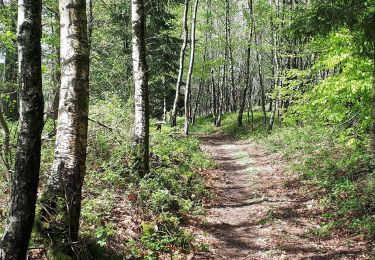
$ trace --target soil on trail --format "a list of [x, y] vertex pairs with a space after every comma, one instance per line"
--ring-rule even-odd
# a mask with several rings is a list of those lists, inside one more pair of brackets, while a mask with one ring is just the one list
[[316, 231], [322, 221], [321, 217], [322, 213], [318, 203], [309, 196], [308, 189], [298, 181], [296, 174], [288, 173], [285, 168], [285, 163], [279, 154], [268, 153], [252, 141], [235, 141], [221, 134], [202, 138], [202, 147], [206, 153], [212, 157], [218, 165], [217, 169], [210, 172], [211, 185], [216, 192], [217, 197], [214, 204], [209, 206], [207, 219], [201, 228], [203, 240], [209, 245], [210, 253], [206, 255], [195, 256], [195, 259], [334, 259], [370, 259], [367, 243], [358, 237], [351, 237], [345, 234], [333, 235], [323, 238], [316, 235]]

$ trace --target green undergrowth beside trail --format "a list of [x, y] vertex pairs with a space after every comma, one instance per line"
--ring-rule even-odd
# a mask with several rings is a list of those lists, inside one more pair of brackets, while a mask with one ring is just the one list
[[[133, 170], [131, 154], [131, 142], [133, 127], [132, 104], [123, 105], [119, 98], [112, 97], [106, 101], [97, 101], [91, 106], [90, 113], [87, 166], [83, 195], [81, 225], [81, 242], [77, 247], [80, 259], [157, 259], [160, 255], [178, 256], [185, 255], [199, 247], [187, 224], [188, 219], [204, 215], [204, 202], [210, 195], [201, 173], [214, 165], [200, 149], [197, 137], [184, 137], [180, 130], [164, 126], [161, 132], [155, 131], [154, 122], [151, 122], [150, 159], [150, 173], [142, 178]], [[30, 247], [37, 248], [46, 248], [49, 259], [71, 259], [60, 252], [65, 242], [59, 241], [52, 246], [40, 227], [48, 228], [49, 223], [41, 219], [40, 212], [42, 207], [38, 203], [36, 221]], [[52, 121], [48, 121], [45, 126], [43, 136], [41, 175], [41, 187], [46, 184], [53, 159], [53, 152], [55, 140], [54, 136], [48, 137], [55, 127]], [[0, 194], [2, 201], [7, 197]]]
[[323, 210], [324, 221], [314, 234], [318, 236], [326, 236], [338, 231], [344, 231], [363, 236], [371, 242], [375, 236], [375, 165], [369, 150], [369, 137], [365, 134], [354, 134], [353, 129], [347, 129], [342, 126], [332, 125], [328, 126], [310, 123], [304, 126], [277, 126], [271, 134], [266, 133], [268, 128], [264, 126], [261, 114], [257, 112], [255, 116], [254, 131], [246, 122], [243, 127], [237, 127], [237, 114], [228, 114], [224, 116], [222, 127], [218, 128], [212, 126], [212, 117], [200, 118], [193, 130], [196, 134], [222, 133], [236, 139], [251, 139], [264, 147], [269, 151], [281, 153], [288, 163], [290, 170], [298, 173], [303, 185], [313, 186], [312, 196], [319, 200]]
[[[254, 115], [254, 123], [252, 128], [249, 119], [244, 113], [243, 123], [243, 127], [238, 127], [237, 123], [238, 113], [232, 113], [223, 115], [221, 127], [217, 128], [213, 123], [213, 117], [209, 116], [197, 118], [194, 126], [192, 126], [192, 133], [199, 136], [203, 135], [207, 135], [215, 133], [221, 133], [226, 135], [231, 138], [238, 139], [247, 139], [253, 137], [262, 137], [267, 136], [267, 127], [264, 126], [263, 121], [263, 117], [261, 113], [256, 112]], [[276, 124], [274, 128], [279, 128]], [[268, 123], [269, 118], [267, 118]]]

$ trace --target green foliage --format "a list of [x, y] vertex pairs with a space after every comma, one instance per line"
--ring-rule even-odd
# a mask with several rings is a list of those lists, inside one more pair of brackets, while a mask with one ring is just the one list
[[374, 162], [368, 150], [368, 139], [364, 140], [359, 146], [357, 142], [352, 142], [350, 138], [343, 138], [337, 130], [333, 128], [321, 127], [314, 125], [303, 127], [291, 127], [282, 129], [268, 137], [266, 142], [274, 151], [282, 151], [292, 164], [294, 170], [299, 172], [303, 180], [314, 183], [319, 188], [319, 192], [315, 195], [319, 197], [322, 205], [325, 205], [325, 216], [328, 223], [323, 226], [317, 232], [321, 235], [327, 235], [334, 228], [341, 227], [339, 228], [349, 229], [353, 232], [363, 234], [370, 238], [375, 235], [375, 222], [372, 217], [375, 211], [375, 192], [373, 188], [375, 181]]
[[182, 252], [186, 252], [192, 249], [192, 245], [193, 237], [185, 230], [180, 227], [180, 220], [171, 213], [162, 213], [150, 222], [144, 222], [141, 227], [141, 236], [139, 241], [131, 240], [128, 244], [134, 257], [140, 257], [143, 259], [157, 259], [158, 254], [162, 252], [176, 253], [180, 251]]
[[[93, 1], [93, 7], [95, 15], [92, 39], [91, 66], [90, 82], [91, 84], [91, 95], [97, 99], [106, 99], [105, 93], [109, 92], [120, 97], [125, 101], [132, 97], [133, 89], [133, 82], [131, 48], [131, 41], [130, 2], [125, 0], [112, 0], [108, 1]], [[175, 17], [172, 11], [176, 5], [176, 1], [147, 1], [147, 7], [146, 42], [149, 54], [147, 58], [149, 73], [150, 104], [152, 115], [156, 117], [161, 117], [163, 109], [163, 102], [165, 97], [168, 107], [170, 107], [173, 101], [175, 80], [178, 63], [178, 57], [180, 45], [180, 40], [172, 34], [177, 24], [173, 23]]]
[[[222, 121], [222, 126], [218, 128], [214, 126], [212, 116], [203, 117], [197, 119], [196, 124], [192, 128], [192, 133], [200, 135], [205, 135], [215, 133], [217, 132], [225, 134], [233, 138], [238, 139], [247, 139], [251, 137], [255, 138], [267, 136], [267, 132], [268, 126], [264, 125], [263, 118], [263, 114], [259, 112], [260, 108], [256, 106], [254, 114], [254, 124], [251, 128], [251, 115], [244, 114], [244, 127], [238, 127], [237, 121], [238, 117], [237, 113], [224, 114]], [[267, 122], [269, 119], [269, 115], [267, 115]], [[276, 130], [279, 125], [275, 125]]]
[[184, 252], [191, 249], [193, 238], [186, 229], [181, 227], [184, 219], [188, 216], [200, 214], [203, 212], [202, 205], [204, 199], [209, 195], [202, 179], [198, 173], [212, 166], [212, 163], [204, 156], [200, 150], [198, 140], [192, 137], [186, 138], [169, 127], [164, 127], [162, 132], [152, 132], [151, 145], [152, 149], [151, 164], [151, 172], [143, 178], [139, 180], [139, 184], [134, 184], [130, 186], [131, 193], [138, 194], [138, 202], [142, 205], [144, 217], [144, 221], [142, 225], [142, 234], [140, 240], [130, 240], [129, 245], [132, 253], [139, 257], [145, 257], [145, 259], [156, 259], [157, 255], [163, 252], [169, 253]]
[[[203, 213], [202, 205], [204, 198], [209, 196], [203, 180], [200, 176], [200, 172], [212, 166], [211, 162], [205, 157], [200, 149], [198, 140], [192, 137], [186, 138], [169, 127], [163, 127], [162, 132], [151, 131], [151, 173], [141, 178], [131, 170], [131, 147], [132, 119], [132, 104], [123, 106], [120, 99], [112, 96], [104, 100], [96, 100], [91, 107], [90, 116], [89, 140], [87, 172], [85, 183], [82, 216], [84, 225], [82, 231], [86, 237], [100, 248], [106, 249], [109, 242], [116, 233], [115, 222], [111, 221], [114, 210], [118, 208], [119, 196], [124, 204], [131, 205], [132, 210], [121, 214], [136, 214], [135, 218], [140, 218], [142, 225], [127, 228], [137, 230], [141, 228], [142, 232], [140, 237], [130, 238], [129, 243], [122, 241], [134, 257], [154, 257], [163, 252], [170, 253], [187, 251], [191, 249], [192, 236], [181, 225], [187, 216]], [[121, 210], [131, 210], [125, 208]]]
[[[84, 244], [80, 246], [83, 257], [95, 255], [99, 259], [117, 259], [117, 254], [121, 260], [128, 254], [134, 257], [148, 257], [153, 260], [161, 253], [175, 254], [186, 252], [192, 249], [193, 237], [183, 225], [185, 219], [189, 216], [194, 216], [205, 213], [202, 206], [204, 200], [209, 194], [200, 173], [206, 169], [212, 167], [212, 162], [205, 157], [200, 149], [198, 140], [193, 137], [187, 138], [169, 127], [164, 127], [160, 133], [151, 129], [151, 172], [142, 178], [132, 171], [131, 162], [131, 143], [133, 123], [132, 101], [124, 105], [119, 97], [109, 96], [105, 99], [93, 100], [90, 109], [89, 139], [88, 146], [87, 169], [83, 194], [82, 211], [82, 224], [81, 233]], [[126, 227], [139, 235], [115, 242], [127, 249], [121, 252], [114, 253], [110, 248], [118, 232], [118, 213], [120, 218], [129, 217], [140, 221], [139, 223]], [[41, 171], [42, 177], [41, 183], [46, 183], [48, 175], [53, 159], [54, 137], [43, 142]], [[52, 120], [48, 120], [45, 126], [43, 135], [53, 132], [55, 125]], [[49, 242], [40, 240], [40, 234], [35, 234], [35, 244]], [[43, 228], [48, 228], [48, 223], [41, 223], [38, 215], [36, 226], [44, 224]], [[53, 255], [61, 249], [60, 245], [54, 244]], [[38, 212], [42, 211], [39, 205]]]
[[[285, 100], [292, 98], [293, 102], [285, 117], [286, 124], [293, 124], [297, 122], [311, 123], [311, 122], [329, 125], [340, 125], [345, 127], [344, 131], [350, 135], [355, 136], [368, 132], [370, 123], [372, 91], [372, 72], [373, 68], [372, 63], [368, 58], [356, 55], [356, 47], [353, 43], [353, 35], [346, 29], [342, 29], [332, 33], [327, 37], [315, 39], [310, 45], [311, 52], [320, 52], [319, 58], [311, 69], [304, 71], [295, 70], [289, 71], [288, 78], [286, 82], [287, 88], [283, 89], [281, 94]], [[328, 77], [319, 81], [316, 85], [313, 80], [319, 77], [322, 72], [328, 73]]]

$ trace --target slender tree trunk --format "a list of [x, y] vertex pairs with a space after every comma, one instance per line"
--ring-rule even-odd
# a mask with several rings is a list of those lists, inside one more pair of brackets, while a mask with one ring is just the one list
[[372, 104], [372, 141], [372, 151], [374, 158], [375, 156], [375, 40], [373, 43], [373, 61], [374, 65], [373, 72], [373, 86], [372, 93], [373, 97]]
[[186, 86], [185, 89], [185, 117], [184, 134], [187, 136], [189, 133], [189, 128], [190, 116], [191, 116], [189, 107], [190, 107], [191, 85], [192, 75], [194, 66], [195, 56], [195, 44], [196, 38], [195, 40], [196, 30], [196, 21], [199, 2], [199, 0], [195, 0], [194, 8], [193, 12], [192, 25], [191, 46], [191, 52], [189, 68]]
[[176, 86], [176, 90], [171, 117], [171, 126], [174, 127], [177, 125], [177, 119], [178, 105], [181, 88], [181, 84], [183, 76], [184, 70], [185, 53], [186, 51], [188, 36], [188, 18], [189, 0], [185, 0], [184, 5], [183, 26], [183, 43], [181, 49], [180, 56], [179, 71]]
[[43, 126], [43, 101], [41, 67], [41, 9], [42, 5], [41, 0], [19, 0], [18, 5], [18, 53], [19, 75], [21, 91], [21, 126], [17, 149], [15, 166], [11, 181], [11, 193], [9, 215], [0, 248], [0, 258], [8, 260], [13, 259], [25, 259], [32, 230], [35, 214], [35, 207], [37, 196], [37, 190], [39, 179], [40, 158], [41, 148], [41, 134]]
[[163, 122], [166, 122], [167, 120], [167, 106], [166, 97], [164, 97], [163, 100], [163, 114], [162, 118]]
[[[271, 19], [270, 20], [271, 24], [272, 38], [273, 49], [272, 50], [273, 76], [273, 89], [279, 91], [278, 86], [279, 88], [279, 69], [278, 58], [277, 43], [278, 45], [276, 30], [277, 29], [273, 21], [273, 15], [271, 15]], [[271, 115], [269, 123], [268, 132], [271, 133], [273, 129], [275, 120], [276, 114], [278, 110], [279, 98], [274, 98], [276, 99], [271, 99], [270, 104], [271, 111]], [[273, 0], [270, 4], [274, 4]]]
[[226, 80], [226, 65], [224, 65], [223, 68], [223, 78], [222, 85], [218, 84], [218, 92], [219, 90], [218, 97], [218, 106], [217, 119], [214, 126], [219, 127], [221, 126], [223, 110], [224, 100], [224, 92]]
[[94, 21], [93, 10], [93, 0], [87, 0], [87, 27], [88, 41], [89, 49], [91, 50], [92, 41], [93, 25]]
[[[250, 23], [250, 38], [248, 44], [247, 52], [246, 65], [246, 70], [245, 87], [240, 106], [239, 110], [238, 119], [238, 125], [240, 128], [243, 124], [243, 115], [245, 108], [246, 103], [247, 95], [250, 85], [250, 70], [251, 50], [251, 44], [253, 36], [253, 4], [252, 0], [248, 0], [248, 5], [251, 22]], [[249, 100], [249, 103], [251, 103], [251, 96]]]
[[[265, 126], [267, 123], [266, 102], [265, 91], [264, 80], [262, 70], [262, 57], [260, 52], [259, 49], [258, 49], [257, 52], [258, 71], [259, 81], [261, 96], [261, 106], [263, 114], [263, 119]], [[261, 39], [259, 37], [258, 40], [258, 48], [260, 48], [259, 47], [261, 43]]]
[[195, 120], [197, 116], [198, 110], [201, 100], [202, 93], [203, 89], [203, 86], [202, 79], [199, 84], [198, 91], [195, 104], [192, 118], [192, 122], [193, 126], [195, 124]]
[[149, 172], [149, 101], [148, 78], [148, 70], [146, 60], [146, 51], [145, 34], [146, 18], [144, 0], [132, 0], [132, 28], [133, 38], [132, 42], [133, 74], [135, 86], [135, 127], [133, 141], [133, 145], [135, 149], [136, 164], [136, 168], [142, 177]]
[[241, 127], [243, 126], [243, 115], [246, 103], [248, 88], [249, 90], [250, 68], [251, 50], [251, 49], [249, 46], [247, 50], [246, 70], [245, 87], [243, 91], [241, 102], [239, 110], [238, 119], [238, 126]]
[[[75, 252], [74, 244], [78, 241], [81, 206], [82, 189], [86, 167], [87, 132], [88, 128], [89, 79], [89, 51], [87, 33], [86, 0], [60, 0], [59, 4], [60, 16], [61, 66], [61, 85], [58, 120], [54, 160], [50, 174], [47, 191], [44, 195], [42, 201], [46, 208], [50, 210], [49, 214], [52, 218], [55, 212], [62, 211], [63, 217], [61, 220], [55, 219], [56, 225], [53, 236], [64, 238], [67, 253], [72, 254]], [[56, 210], [56, 203], [62, 201], [64, 205], [59, 205]]]
[[5, 178], [8, 182], [10, 179], [10, 158], [11, 154], [10, 145], [10, 131], [7, 123], [4, 117], [2, 110], [0, 108], [0, 127], [2, 128], [3, 140], [3, 144], [1, 157], [6, 171], [5, 174]]
[[230, 8], [230, 4], [229, 0], [226, 0], [226, 20], [227, 20], [226, 24], [227, 28], [226, 27], [227, 32], [228, 44], [229, 55], [230, 67], [230, 77], [231, 79], [230, 84], [231, 82], [230, 89], [230, 108], [231, 112], [233, 112], [237, 110], [236, 90], [235, 87], [234, 66], [233, 49], [232, 44], [231, 25]]
[[[15, 40], [11, 42], [15, 51], [8, 47], [5, 54], [5, 83], [7, 83], [7, 87], [3, 90], [5, 94], [5, 98], [1, 102], [3, 113], [8, 119], [13, 120], [19, 120], [19, 91], [17, 85], [17, 77], [18, 79], [17, 70], [17, 43]], [[5, 4], [11, 8], [16, 8], [17, 4], [16, 0], [11, 0], [6, 3], [2, 3], [1, 6], [5, 8]], [[11, 22], [10, 31], [16, 33], [17, 29], [16, 20], [17, 20], [15, 16]]]
[[[58, 45], [53, 47], [56, 57], [56, 63], [54, 69], [53, 76], [54, 86], [52, 90], [51, 97], [52, 95], [52, 101], [50, 106], [47, 112], [47, 115], [51, 118], [55, 120], [57, 120], [58, 116], [59, 100], [60, 96], [61, 78], [61, 74], [60, 53], [60, 46]], [[56, 20], [59, 21], [60, 19], [58, 12], [57, 11], [54, 15]], [[60, 32], [60, 28], [56, 31]]]
[[214, 120], [214, 124], [216, 124], [218, 111], [218, 104], [217, 91], [215, 83], [215, 72], [213, 68], [211, 70], [211, 76], [212, 94], [212, 112]]

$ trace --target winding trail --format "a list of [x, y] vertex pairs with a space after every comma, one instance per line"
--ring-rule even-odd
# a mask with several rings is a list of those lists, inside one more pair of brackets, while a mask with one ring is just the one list
[[280, 155], [267, 152], [252, 141], [235, 141], [223, 135], [218, 134], [201, 138], [203, 150], [215, 160], [218, 167], [210, 173], [210, 184], [217, 194], [216, 202], [208, 207], [208, 216], [206, 221], [202, 226], [202, 240], [209, 245], [210, 252], [203, 255], [195, 256], [194, 259], [332, 259], [371, 259], [368, 253], [367, 244], [359, 237], [351, 237], [345, 234], [333, 235], [327, 237], [317, 236], [316, 232], [322, 220], [321, 216], [322, 212], [317, 201], [311, 198], [309, 188], [299, 182], [296, 174], [286, 172], [285, 163]]

